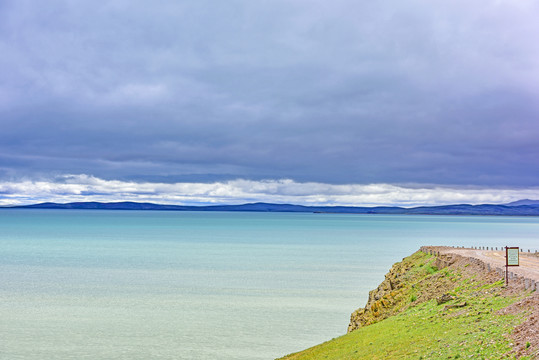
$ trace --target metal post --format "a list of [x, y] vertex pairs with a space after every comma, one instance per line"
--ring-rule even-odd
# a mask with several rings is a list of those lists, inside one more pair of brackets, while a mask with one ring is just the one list
[[507, 246], [505, 247], [506, 251], [506, 273], [505, 271], [506, 279], [506, 287], [508, 284], [508, 268], [507, 249], [508, 247]]

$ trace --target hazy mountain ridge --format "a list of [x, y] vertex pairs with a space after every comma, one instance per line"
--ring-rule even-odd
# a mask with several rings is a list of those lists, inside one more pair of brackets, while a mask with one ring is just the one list
[[535, 206], [539, 206], [539, 200], [522, 199], [522, 200], [515, 201], [504, 205], [511, 206], [520, 206], [524, 205]]
[[376, 207], [326, 206], [308, 206], [288, 204], [256, 203], [252, 203], [237, 205], [186, 206], [131, 202], [115, 202], [111, 203], [91, 202], [76, 202], [63, 204], [51, 202], [20, 206], [14, 206], [10, 208], [58, 209], [92, 209], [115, 210], [154, 210], [177, 211], [235, 211], [258, 212], [308, 212], [331, 213], [370, 214], [406, 214], [429, 215], [506, 215], [539, 216], [539, 201], [531, 200], [521, 200], [516, 202], [504, 205], [483, 204], [479, 205], [462, 204], [438, 206], [425, 206], [409, 208], [380, 206]]

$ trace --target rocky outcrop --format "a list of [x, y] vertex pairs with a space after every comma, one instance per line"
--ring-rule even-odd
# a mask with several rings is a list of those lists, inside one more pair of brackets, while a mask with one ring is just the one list
[[454, 297], [449, 294], [444, 294], [441, 296], [436, 298], [436, 301], [438, 305], [440, 305], [449, 301], [451, 301], [455, 299]]
[[439, 297], [446, 293], [451, 286], [451, 281], [449, 273], [438, 271], [449, 266], [455, 262], [455, 257], [451, 255], [440, 255], [436, 257], [418, 251], [413, 255], [394, 265], [386, 275], [382, 283], [374, 290], [370, 291], [366, 307], [355, 310], [351, 315], [348, 332], [352, 331], [377, 322], [394, 315], [418, 303]]
[[403, 263], [397, 263], [391, 268], [390, 272], [386, 274], [383, 282], [374, 290], [370, 291], [366, 306], [355, 311], [351, 316], [351, 320], [348, 329], [348, 333], [359, 328], [379, 321], [397, 312], [396, 306], [400, 299], [400, 295], [402, 295], [402, 291], [398, 291], [406, 285], [403, 282], [403, 276], [408, 269], [407, 265]]

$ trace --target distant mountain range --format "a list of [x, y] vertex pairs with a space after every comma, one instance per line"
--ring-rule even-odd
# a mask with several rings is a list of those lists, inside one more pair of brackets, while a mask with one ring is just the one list
[[426, 206], [410, 208], [396, 207], [361, 207], [339, 206], [307, 206], [287, 204], [255, 203], [236, 205], [194, 206], [166, 205], [149, 203], [129, 202], [114, 202], [110, 203], [94, 202], [77, 202], [62, 204], [50, 202], [23, 206], [14, 206], [9, 208], [44, 209], [93, 209], [116, 210], [150, 210], [173, 211], [234, 211], [257, 212], [300, 212], [366, 214], [400, 214], [423, 215], [503, 215], [526, 216], [539, 216], [539, 200], [531, 200], [527, 199], [501, 205], [486, 204], [478, 205], [470, 205], [466, 204], [437, 206]]
[[504, 205], [513, 206], [529, 205], [534, 206], [539, 206], [539, 200], [535, 200], [523, 199], [524, 200], [520, 200], [506, 204]]

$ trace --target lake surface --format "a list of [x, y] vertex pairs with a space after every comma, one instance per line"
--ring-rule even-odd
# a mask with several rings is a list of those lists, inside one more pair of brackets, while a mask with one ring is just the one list
[[365, 304], [369, 291], [379, 284], [392, 264], [411, 254], [423, 245], [503, 246], [508, 245], [534, 249], [539, 247], [539, 217], [482, 217], [281, 213], [122, 211], [0, 209], [0, 359], [270, 359], [303, 349], [345, 333], [351, 312]]

